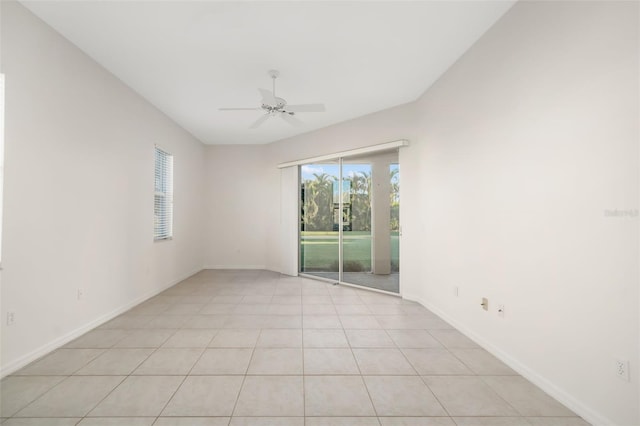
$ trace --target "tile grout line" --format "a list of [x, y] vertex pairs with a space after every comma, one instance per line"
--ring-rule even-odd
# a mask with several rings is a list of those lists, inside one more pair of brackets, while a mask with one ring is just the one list
[[[161, 347], [161, 345], [156, 348], [144, 359], [139, 362], [129, 373], [130, 374], [125, 375], [123, 379], [96, 404], [89, 410], [83, 415], [79, 423], [83, 421], [92, 411], [112, 394], [126, 380], [133, 375], [133, 373]], [[116, 342], [110, 349], [149, 349], [147, 348], [115, 348]], [[120, 375], [111, 375], [103, 377], [109, 377], [118, 376]], [[169, 339], [169, 336], [165, 341]]]
[[[152, 424], [152, 425], [156, 424], [162, 413], [166, 408], [189, 376], [191, 372], [195, 366], [200, 360], [206, 351], [207, 347], [204, 348], [199, 348], [203, 350], [202, 351], [197, 360], [193, 364], [180, 383], [176, 388], [169, 399], [167, 401], [159, 412]], [[210, 339], [213, 340], [213, 337]]]
[[245, 370], [242, 381], [240, 385], [236, 399], [229, 418], [229, 425], [232, 420], [236, 410], [244, 385], [248, 374], [247, 374], [252, 361], [259, 338], [262, 333], [262, 329], [259, 330], [258, 336], [254, 345], [252, 349], [252, 352]]
[[[501, 396], [484, 381], [481, 376], [476, 373], [470, 368], [461, 360], [460, 361], [474, 374], [470, 375], [463, 375], [469, 377], [477, 377], [493, 394], [506, 403], [508, 407], [512, 408], [518, 414], [517, 418], [518, 417], [524, 418], [520, 411]], [[450, 350], [450, 348], [434, 335], [430, 333], [428, 329], [425, 329], [433, 338], [441, 344], [446, 351], [448, 353], [455, 358], [458, 359]], [[446, 408], [440, 401], [435, 394], [431, 389], [425, 380], [424, 376], [420, 376], [422, 380], [429, 389], [440, 403], [453, 420], [453, 417]], [[457, 423], [454, 419], [454, 423], [458, 424]], [[457, 331], [454, 327], [452, 329]], [[445, 374], [440, 376], [446, 376]], [[529, 423], [529, 421], [525, 419]]]
[[[306, 394], [305, 363], [304, 340], [304, 328], [303, 319], [301, 319], [301, 345], [302, 367], [302, 397], [303, 407], [302, 405], [303, 411], [303, 424], [306, 425]], [[301, 304], [301, 309], [303, 309], [302, 306]]]
[[[398, 345], [389, 334], [387, 329], [384, 330], [394, 343], [399, 351], [407, 362], [413, 369], [416, 372], [417, 376], [424, 385], [442, 408], [445, 412], [452, 422], [456, 423], [449, 411], [442, 402], [428, 385], [421, 374], [417, 370], [417, 369], [410, 361], [407, 357], [403, 350]], [[429, 335], [428, 330], [424, 329]]]
[[[478, 379], [494, 394], [500, 399], [503, 401], [510, 407], [518, 414], [518, 417], [520, 417], [524, 418], [524, 415], [522, 414], [520, 410], [519, 410], [503, 397], [494, 390], [483, 378], [485, 376], [481, 376], [477, 375]], [[529, 420], [524, 419], [527, 421]]]
[[[347, 334], [345, 329], [344, 331], [347, 342], [359, 372], [360, 372], [360, 377], [365, 387], [368, 396], [374, 411], [378, 424], [381, 425], [380, 416], [371, 396], [370, 392], [362, 374], [359, 364], [354, 352], [353, 353], [353, 348]], [[366, 303], [366, 301], [361, 298], [359, 294], [357, 294], [360, 299], [364, 305], [368, 309], [369, 309]], [[382, 327], [378, 322], [374, 316], [374, 320]]]
[[352, 348], [351, 343], [348, 338], [346, 331], [343, 325], [343, 332], [347, 341], [347, 344], [356, 366], [358, 370], [360, 379], [365, 388], [375, 416], [380, 424], [379, 415], [376, 408], [367, 385], [359, 365]]
[[[64, 377], [60, 381], [44, 392], [40, 395], [31, 400], [23, 406], [17, 410], [12, 415], [7, 417], [3, 417], [4, 421], [17, 417], [14, 416], [24, 409], [56, 387], [67, 379], [72, 376], [66, 376], [31, 376], [34, 377]], [[28, 376], [13, 376], [16, 377], [30, 377]], [[3, 378], [2, 381], [6, 380], [6, 378]], [[7, 377], [12, 377], [11, 375]]]
[[[424, 383], [428, 390], [432, 393], [437, 402], [442, 406], [446, 413], [449, 414], [447, 410], [446, 409], [433, 393], [426, 383], [425, 384], [424, 381], [415, 367], [408, 359], [402, 350], [397, 343], [391, 336], [386, 328], [382, 327], [385, 333], [391, 340], [396, 348], [401, 354], [406, 361], [416, 373], [417, 375], [420, 379], [422, 383]], [[450, 415], [449, 418], [451, 418]]]
[[[21, 417], [15, 417], [19, 412], [25, 409], [30, 405], [52, 391], [67, 380], [75, 376], [75, 372], [76, 373], [101, 356], [108, 351], [111, 347], [106, 348], [73, 348], [76, 349], [102, 349], [102, 352], [97, 355], [89, 360], [84, 364], [78, 368], [68, 375], [62, 375], [63, 379], [55, 385], [37, 397], [35, 398], [18, 410], [11, 416], [7, 419], [19, 418]], [[52, 352], [53, 354], [59, 350], [65, 347], [61, 347]], [[114, 389], [120, 385], [126, 378], [115, 386]], [[82, 415], [78, 423], [85, 419]], [[87, 414], [95, 408], [94, 405], [87, 413]], [[42, 360], [46, 355], [34, 362]], [[29, 377], [29, 375], [21, 377]], [[112, 377], [110, 376], [103, 376], [106, 377]], [[117, 342], [113, 344], [114, 346]], [[51, 377], [47, 375], [46, 377]], [[20, 377], [19, 375], [15, 377]], [[44, 375], [40, 377], [45, 377]], [[81, 336], [77, 337], [80, 338]], [[102, 401], [101, 400], [98, 404]]]

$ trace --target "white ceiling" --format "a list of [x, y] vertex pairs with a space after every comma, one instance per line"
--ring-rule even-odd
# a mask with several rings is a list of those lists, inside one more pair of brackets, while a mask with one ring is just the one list
[[[291, 1], [287, 2], [149, 1], [23, 1], [25, 6], [204, 143], [211, 144], [254, 144], [271, 142], [415, 100], [467, 50], [516, 1], [461, 1], [363, 2]], [[217, 111], [221, 107], [259, 107], [258, 87], [270, 89], [271, 82], [266, 70], [280, 69], [276, 92], [291, 104], [323, 102], [327, 108], [326, 113], [298, 113], [305, 126], [294, 128], [279, 119], [270, 119], [256, 131], [247, 128], [262, 113], [257, 111]]]

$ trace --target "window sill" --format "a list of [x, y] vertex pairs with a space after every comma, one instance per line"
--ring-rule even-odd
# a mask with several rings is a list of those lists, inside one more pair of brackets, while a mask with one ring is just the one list
[[154, 243], [160, 242], [169, 241], [173, 240], [173, 237], [167, 237], [165, 238], [154, 238]]

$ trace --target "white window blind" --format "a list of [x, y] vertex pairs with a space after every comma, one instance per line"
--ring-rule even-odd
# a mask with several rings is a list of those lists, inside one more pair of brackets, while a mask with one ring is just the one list
[[155, 181], [154, 204], [154, 240], [163, 240], [170, 239], [172, 235], [173, 197], [173, 156], [157, 147], [155, 149]]

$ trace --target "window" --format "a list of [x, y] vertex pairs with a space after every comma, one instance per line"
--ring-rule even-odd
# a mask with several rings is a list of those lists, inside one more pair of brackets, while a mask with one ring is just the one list
[[155, 181], [154, 204], [154, 240], [164, 240], [171, 239], [172, 235], [173, 197], [173, 156], [157, 147], [155, 149]]

